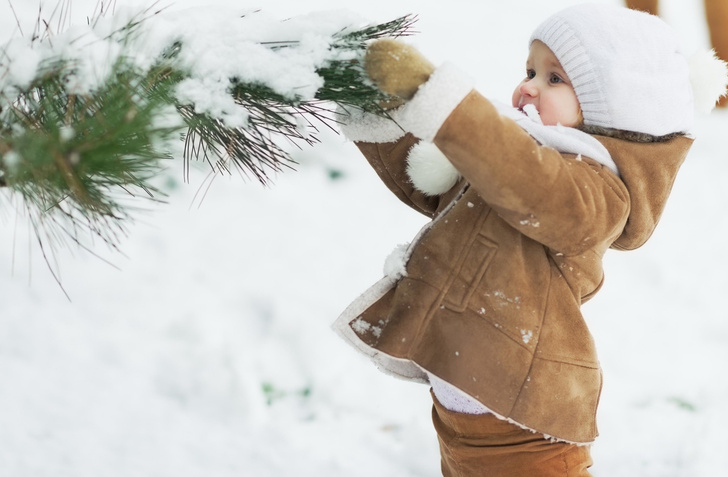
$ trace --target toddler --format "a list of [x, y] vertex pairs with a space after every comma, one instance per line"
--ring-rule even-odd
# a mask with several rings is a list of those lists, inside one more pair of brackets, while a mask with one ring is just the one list
[[[436, 69], [413, 48], [391, 39], [370, 44], [363, 66], [378, 88], [401, 99], [401, 106], [389, 111], [390, 119], [354, 111], [341, 129], [354, 141], [385, 184], [407, 205], [432, 218], [407, 248], [388, 260], [387, 275], [351, 304], [335, 324], [337, 331], [388, 373], [430, 385], [433, 398], [433, 421], [439, 438], [443, 476], [589, 476], [589, 446], [597, 436], [596, 415], [602, 380], [594, 344], [579, 307], [598, 291], [603, 282], [602, 257], [608, 248], [630, 250], [641, 246], [654, 231], [678, 170], [690, 147], [694, 105], [689, 67], [674, 32], [656, 16], [619, 7], [581, 4], [556, 13], [539, 26], [531, 37], [525, 77], [514, 91], [511, 106], [494, 104], [472, 88], [472, 83], [448, 63]], [[711, 56], [707, 62], [713, 93], [709, 94], [712, 105], [726, 87], [725, 65]]]

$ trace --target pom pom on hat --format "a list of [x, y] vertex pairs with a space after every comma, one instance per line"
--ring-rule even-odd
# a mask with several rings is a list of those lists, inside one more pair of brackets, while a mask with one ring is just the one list
[[728, 83], [728, 64], [716, 57], [714, 50], [707, 50], [695, 53], [689, 58], [690, 80], [692, 85], [695, 107], [698, 112], [709, 113], [715, 106], [720, 97], [725, 96]]
[[[647, 13], [616, 6], [599, 4], [579, 4], [565, 9], [548, 18], [533, 33], [531, 41], [539, 40], [548, 46], [560, 62], [573, 86], [582, 109], [585, 124], [661, 136], [671, 133], [689, 131], [693, 124], [695, 110], [691, 78], [703, 77], [703, 72], [692, 76], [678, 36], [672, 28], [659, 18]], [[717, 89], [719, 75], [713, 64], [709, 90], [701, 89], [708, 96], [713, 95]]]

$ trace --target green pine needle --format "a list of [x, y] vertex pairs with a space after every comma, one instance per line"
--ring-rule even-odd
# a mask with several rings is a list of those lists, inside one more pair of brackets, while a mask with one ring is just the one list
[[[277, 93], [264, 84], [253, 84], [230, 78], [229, 95], [249, 114], [245, 126], [229, 126], [223, 119], [195, 111], [194, 105], [181, 103], [175, 95], [176, 87], [190, 75], [178, 66], [177, 59], [185, 44], [172, 44], [148, 71], [140, 71], [130, 56], [120, 55], [105, 83], [86, 94], [69, 93], [68, 80], [78, 66], [62, 58], [44, 63], [29, 86], [17, 89], [13, 97], [0, 97], [0, 187], [19, 197], [44, 253], [69, 242], [83, 244], [85, 236], [98, 237], [113, 247], [117, 246], [136, 210], [130, 199], [146, 198], [155, 201], [164, 196], [163, 191], [152, 185], [176, 149], [170, 145], [170, 140], [180, 137], [184, 139], [183, 158], [187, 167], [192, 159], [207, 161], [215, 172], [229, 173], [234, 168], [264, 184], [269, 181], [269, 175], [294, 166], [286, 146], [313, 145], [319, 141], [316, 135], [319, 125], [336, 130], [336, 106], [386, 114], [378, 105], [389, 99], [369, 82], [362, 68], [360, 59], [370, 40], [411, 34], [416, 17], [409, 15], [390, 22], [334, 35], [330, 47], [331, 59], [318, 68], [317, 73], [324, 81], [314, 98], [288, 97]], [[109, 37], [131, 52], [134, 37], [144, 20], [136, 19]], [[271, 49], [296, 48], [297, 42], [272, 42], [265, 45]], [[34, 36], [36, 42], [49, 41], [45, 36]], [[168, 120], [172, 114], [177, 122]]]
[[0, 151], [2, 155], [2, 179], [4, 185], [22, 197], [26, 209], [36, 220], [38, 228], [55, 228], [48, 235], [57, 237], [66, 234], [76, 241], [80, 230], [90, 232], [115, 245], [120, 225], [131, 218], [124, 201], [130, 196], [154, 198], [163, 195], [149, 182], [161, 172], [162, 160], [172, 158], [161, 146], [178, 128], [157, 126], [158, 116], [169, 106], [170, 86], [155, 70], [144, 76], [132, 69], [122, 58], [114, 67], [108, 81], [91, 95], [74, 95], [67, 92], [64, 79], [73, 66], [63, 63], [49, 64], [29, 87], [19, 92], [9, 110], [4, 111], [0, 125]]
[[[361, 109], [372, 113], [386, 115], [379, 104], [393, 99], [379, 90], [367, 78], [361, 64], [361, 58], [341, 60], [332, 59], [316, 70], [325, 81], [313, 99], [291, 98], [280, 94], [263, 84], [244, 83], [233, 78], [230, 93], [237, 103], [249, 112], [249, 125], [244, 128], [227, 128], [222, 121], [203, 115], [195, 114], [190, 107], [180, 107], [181, 112], [189, 127], [185, 150], [185, 160], [195, 159], [209, 162], [215, 171], [229, 172], [229, 161], [246, 175], [252, 175], [262, 183], [267, 183], [269, 172], [278, 172], [295, 164], [288, 153], [280, 144], [280, 138], [297, 146], [303, 143], [311, 145], [320, 141], [316, 138], [317, 124], [336, 130], [336, 106]], [[397, 37], [413, 34], [412, 28], [417, 19], [415, 15], [407, 15], [392, 21], [358, 30], [342, 32], [335, 36], [330, 47], [332, 51], [351, 51], [363, 54], [369, 41], [385, 37]], [[266, 43], [268, 47], [275, 49], [296, 47], [298, 43], [294, 41]], [[184, 45], [177, 44], [175, 54]]]

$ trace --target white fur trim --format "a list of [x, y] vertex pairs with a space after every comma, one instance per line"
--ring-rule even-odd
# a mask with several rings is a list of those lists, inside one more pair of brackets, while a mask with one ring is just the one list
[[407, 172], [413, 185], [416, 189], [425, 194], [431, 196], [441, 195], [451, 189], [457, 182], [461, 178], [460, 174], [442, 152], [433, 143], [421, 141], [410, 149], [407, 160]]
[[726, 95], [726, 88], [728, 80], [728, 65], [717, 57], [712, 49], [693, 53], [689, 60], [690, 76], [690, 80], [693, 91], [694, 101], [696, 110], [700, 112], [707, 113], [711, 111], [715, 106], [720, 97]]
[[403, 129], [428, 142], [432, 142], [441, 126], [452, 112], [473, 89], [473, 81], [452, 64], [446, 63], [435, 70], [426, 83], [421, 86], [411, 101], [401, 108], [401, 114], [397, 119]]
[[339, 108], [337, 120], [340, 121], [340, 129], [344, 136], [351, 141], [379, 143], [393, 142], [404, 136], [405, 132], [397, 123], [398, 110], [394, 110], [389, 112], [391, 119], [387, 117], [365, 112], [361, 110], [352, 108], [348, 109]]

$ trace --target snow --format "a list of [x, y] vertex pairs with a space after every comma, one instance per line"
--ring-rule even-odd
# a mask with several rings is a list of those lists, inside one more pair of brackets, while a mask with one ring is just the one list
[[[201, 192], [207, 171], [202, 163], [189, 184], [181, 183], [181, 164], [164, 178], [171, 193], [167, 205], [146, 205], [116, 254], [99, 243], [93, 251], [111, 261], [113, 266], [82, 251], [61, 249], [55, 255], [70, 302], [48, 272], [27, 224], [16, 216], [13, 202], [0, 195], [0, 475], [18, 477], [236, 476], [277, 477], [282, 475], [436, 477], [439, 473], [439, 458], [427, 387], [385, 376], [331, 331], [331, 323], [350, 302], [382, 276], [382, 264], [394, 245], [411, 240], [425, 221], [390, 195], [348, 141], [324, 130], [322, 145], [293, 152], [300, 167], [280, 174], [268, 189], [239, 177], [219, 177]], [[728, 405], [728, 313], [721, 300], [728, 286], [725, 271], [728, 198], [724, 185], [728, 172], [724, 133], [728, 127], [728, 110], [699, 117], [694, 132], [698, 139], [678, 179], [661, 223], [651, 240], [640, 251], [607, 253], [605, 288], [583, 308], [596, 340], [606, 379], [598, 417], [601, 435], [593, 450], [595, 477], [699, 477], [723, 475], [728, 465]], [[524, 0], [520, 6], [453, 0], [445, 10], [440, 3], [375, 0], [347, 8], [373, 21], [386, 21], [410, 12], [419, 13], [418, 35], [409, 40], [436, 62], [451, 61], [470, 73], [493, 97], [509, 98], [522, 73], [527, 41], [533, 27], [552, 10], [577, 2]], [[698, 2], [663, 1], [665, 14], [695, 48], [708, 43]], [[266, 0], [264, 10], [279, 18], [341, 8], [334, 0]], [[94, 9], [96, 0], [73, 0], [73, 13], [81, 20]], [[34, 21], [37, 4], [15, 2], [19, 17]], [[0, 17], [5, 32], [17, 31], [5, 4]], [[216, 8], [238, 8], [238, 1], [209, 1]], [[178, 1], [170, 12], [193, 6], [193, 1]]]
[[[348, 12], [319, 14], [311, 14], [286, 20], [275, 17], [264, 11], [242, 11], [238, 9], [218, 7], [213, 9], [197, 7], [174, 12], [164, 12], [151, 20], [140, 40], [142, 45], [170, 45], [179, 40], [183, 46], [179, 58], [182, 67], [189, 70], [194, 80], [180, 87], [184, 91], [194, 90], [198, 95], [218, 89], [224, 93], [231, 77], [246, 82], [265, 84], [278, 93], [287, 97], [311, 99], [324, 82], [314, 70], [332, 56], [329, 46], [331, 36], [349, 26], [359, 26], [365, 22]], [[270, 48], [260, 42], [297, 42], [297, 48]], [[152, 48], [147, 54], [153, 58], [159, 52]], [[245, 61], [229, 61], [236, 57]], [[220, 32], [226, 32], [222, 42]]]
[[[27, 87], [39, 70], [62, 59], [68, 62], [67, 87], [70, 93], [84, 94], [105, 82], [122, 56], [143, 70], [151, 66], [174, 45], [182, 45], [175, 58], [175, 68], [190, 75], [177, 86], [176, 96], [184, 104], [193, 105], [196, 111], [222, 119], [231, 127], [247, 125], [248, 112], [233, 101], [228, 92], [233, 80], [266, 85], [275, 92], [290, 99], [313, 99], [324, 82], [315, 70], [328, 60], [353, 58], [357, 53], [330, 48], [334, 34], [367, 24], [362, 18], [345, 11], [311, 14], [285, 19], [278, 18], [259, 10], [220, 7], [214, 8], [200, 7], [158, 12], [128, 7], [113, 15], [102, 16], [86, 24], [74, 25], [48, 36], [49, 40], [39, 41], [21, 36], [11, 36], [7, 49], [8, 61], [0, 61], [0, 91], [7, 91], [6, 97], [12, 98], [14, 89]], [[231, 61], [232, 58], [244, 58], [244, 61]]]
[[407, 253], [408, 251], [409, 243], [402, 244], [398, 244], [388, 256], [384, 259], [383, 274], [396, 281], [405, 276], [406, 276], [406, 264], [409, 257]]
[[523, 111], [530, 119], [539, 124], [543, 124], [537, 109], [536, 109], [535, 105], [531, 104], [525, 104], [522, 109]]

